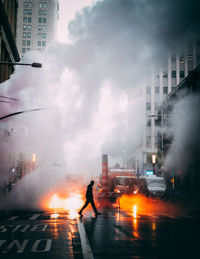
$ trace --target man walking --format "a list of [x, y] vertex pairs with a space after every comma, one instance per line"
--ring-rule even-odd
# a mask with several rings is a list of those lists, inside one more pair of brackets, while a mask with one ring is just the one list
[[92, 190], [94, 183], [93, 179], [87, 187], [86, 196], [86, 201], [85, 203], [79, 212], [78, 212], [81, 217], [83, 216], [82, 213], [82, 212], [88, 205], [90, 203], [95, 213], [96, 218], [99, 214], [100, 215], [102, 214], [98, 212], [95, 205], [93, 198], [93, 188]]

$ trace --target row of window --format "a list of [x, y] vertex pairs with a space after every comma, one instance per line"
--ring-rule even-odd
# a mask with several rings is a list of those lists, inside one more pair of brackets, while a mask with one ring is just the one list
[[32, 2], [24, 2], [24, 7], [32, 8]]
[[31, 33], [29, 32], [23, 32], [23, 38], [31, 38]]
[[42, 39], [40, 38], [45, 39], [46, 39], [46, 33], [38, 33], [38, 39]]
[[30, 31], [31, 29], [31, 25], [23, 25], [23, 30], [25, 31], [26, 30]]
[[40, 2], [39, 4], [39, 8], [47, 8], [47, 3], [45, 2]]
[[31, 46], [31, 40], [22, 40], [22, 46]]
[[24, 9], [23, 13], [25, 14], [23, 15], [32, 15], [32, 9]]
[[46, 17], [47, 13], [47, 10], [39, 10], [38, 12], [39, 16], [45, 15]]
[[[32, 21], [32, 17], [23, 17], [23, 22], [26, 23], [31, 23]], [[38, 18], [38, 23], [46, 23], [47, 19], [45, 18], [40, 18], [42, 17]]]
[[32, 22], [32, 18], [30, 17], [23, 17], [23, 22], [26, 23], [31, 23]]
[[[26, 15], [32, 15], [32, 9], [24, 9], [23, 14]], [[47, 10], [39, 10], [38, 13], [39, 16], [43, 16], [42, 15], [46, 16], [47, 14]]]
[[[39, 8], [47, 8], [47, 3], [45, 2], [39, 2], [39, 6], [38, 4]], [[24, 2], [24, 7], [32, 8], [32, 2]]]
[[46, 46], [46, 42], [44, 41], [38, 41], [37, 44], [38, 46], [42, 46], [45, 47]]
[[38, 23], [46, 23], [47, 19], [45, 18], [43, 18], [39, 17], [38, 19]]
[[41, 31], [46, 32], [47, 27], [45, 26], [47, 25], [38, 25], [38, 31]]
[[26, 51], [30, 51], [30, 48], [22, 48], [22, 53], [25, 53]]

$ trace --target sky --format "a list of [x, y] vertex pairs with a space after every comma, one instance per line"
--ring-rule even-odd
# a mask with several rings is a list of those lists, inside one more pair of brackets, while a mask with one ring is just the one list
[[58, 41], [65, 42], [69, 42], [68, 35], [68, 25], [69, 21], [73, 20], [75, 16], [76, 12], [80, 11], [84, 7], [93, 5], [96, 1], [97, 0], [59, 0], [59, 18], [57, 32], [57, 37]]

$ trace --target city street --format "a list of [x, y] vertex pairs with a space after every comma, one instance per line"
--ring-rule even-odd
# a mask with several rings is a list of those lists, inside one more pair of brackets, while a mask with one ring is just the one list
[[89, 207], [84, 213], [83, 218], [74, 217], [66, 211], [62, 210], [58, 211], [14, 211], [10, 212], [0, 211], [0, 258], [55, 258], [59, 259], [64, 258], [81, 258], [88, 259], [93, 258], [97, 259], [118, 258], [122, 259], [139, 258], [199, 258], [199, 241], [200, 219], [197, 215], [175, 215], [169, 214], [155, 215], [139, 215], [135, 212], [119, 211], [119, 208], [112, 208], [101, 210], [103, 214], [96, 219]]

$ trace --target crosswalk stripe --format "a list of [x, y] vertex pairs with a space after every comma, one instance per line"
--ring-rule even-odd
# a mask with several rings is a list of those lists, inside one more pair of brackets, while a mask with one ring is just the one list
[[8, 219], [9, 220], [14, 220], [18, 218], [18, 216], [13, 216]]
[[84, 259], [94, 259], [94, 258], [89, 242], [84, 226], [81, 220], [79, 218], [78, 221], [78, 225], [79, 235], [80, 233], [81, 244], [83, 256]]
[[33, 220], [37, 219], [40, 215], [41, 214], [35, 214], [29, 218], [29, 220]]

